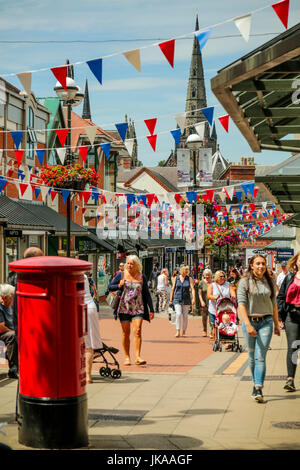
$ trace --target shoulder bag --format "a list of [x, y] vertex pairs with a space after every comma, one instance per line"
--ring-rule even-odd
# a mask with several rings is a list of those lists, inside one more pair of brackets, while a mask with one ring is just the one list
[[[121, 296], [123, 292], [123, 288], [122, 288], [115, 291], [110, 291], [106, 298], [106, 301], [114, 311], [117, 310], [117, 309], [119, 305]], [[123, 273], [122, 271], [121, 280], [123, 279]]]

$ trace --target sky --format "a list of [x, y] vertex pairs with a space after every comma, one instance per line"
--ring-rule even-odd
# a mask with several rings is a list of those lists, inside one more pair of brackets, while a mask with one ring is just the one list
[[[208, 106], [215, 106], [216, 129], [221, 152], [227, 160], [237, 162], [242, 157], [254, 156], [257, 164], [277, 164], [289, 157], [290, 153], [265, 151], [255, 154], [231, 120], [228, 135], [216, 118], [227, 114], [211, 91], [210, 80], [222, 68], [284, 31], [284, 27], [271, 8], [272, 1], [264, 0], [209, 0], [171, 0], [80, 0], [12, 0], [8, 2], [0, 0], [0, 41], [1, 51], [0, 76], [21, 89], [21, 85], [15, 74], [32, 70], [32, 90], [37, 97], [56, 96], [53, 88], [57, 82], [49, 68], [64, 65], [67, 58], [71, 63], [84, 62], [74, 66], [76, 83], [84, 90], [85, 81], [88, 77], [92, 118], [96, 124], [105, 129], [115, 129], [115, 124], [124, 122], [125, 114], [135, 122], [139, 153], [138, 157], [144, 166], [154, 166], [161, 160], [167, 159], [174, 146], [174, 140], [169, 131], [177, 128], [174, 115], [185, 111], [185, 106], [196, 14], [199, 14], [199, 30], [204, 29], [248, 13], [265, 6], [271, 6], [252, 16], [251, 36], [248, 43], [241, 37], [233, 21], [214, 27], [210, 38], [202, 51]], [[188, 35], [189, 37], [176, 40], [174, 69], [169, 64], [156, 44], [166, 40]], [[143, 120], [158, 117], [155, 131], [158, 135], [155, 153], [151, 148], [146, 137], [149, 133]], [[103, 85], [99, 83], [85, 62], [96, 58], [103, 58]], [[141, 74], [136, 70], [121, 53], [141, 47]], [[300, 22], [300, 5], [298, 0], [290, 0], [289, 28]], [[73, 110], [81, 115], [82, 105]]]

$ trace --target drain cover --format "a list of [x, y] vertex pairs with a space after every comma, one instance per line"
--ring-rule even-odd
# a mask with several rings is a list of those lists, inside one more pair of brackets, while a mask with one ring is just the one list
[[139, 410], [114, 410], [88, 409], [88, 419], [91, 420], [101, 421], [108, 420], [131, 421], [138, 421], [143, 418], [147, 411]]
[[284, 422], [272, 423], [273, 426], [276, 427], [283, 429], [291, 429], [295, 430], [296, 429], [300, 430], [300, 421], [296, 422]]

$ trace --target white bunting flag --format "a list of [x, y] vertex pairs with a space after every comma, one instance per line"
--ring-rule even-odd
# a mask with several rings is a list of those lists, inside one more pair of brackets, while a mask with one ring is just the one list
[[49, 191], [49, 187], [42, 186], [41, 189], [41, 196], [44, 203], [45, 201], [45, 199]]
[[233, 186], [231, 187], [227, 187], [226, 189], [229, 196], [230, 200], [232, 200], [234, 193], [234, 188]]
[[57, 153], [62, 165], [64, 164], [65, 157], [66, 153], [66, 148], [62, 147], [63, 148], [56, 148]]
[[226, 201], [226, 197], [227, 197], [225, 193], [226, 192], [221, 191], [223, 192], [218, 193], [218, 195], [220, 198], [222, 202], [225, 202]]
[[182, 132], [184, 132], [185, 128], [186, 117], [186, 113], [180, 113], [173, 116], [176, 121]]
[[242, 16], [235, 19], [234, 21], [242, 36], [247, 43], [249, 40], [251, 25], [252, 16], [251, 14], [247, 14], [247, 15]]
[[29, 72], [23, 72], [25, 73], [21, 73], [17, 74], [18, 77], [25, 91], [29, 94], [31, 93], [31, 84], [32, 74]]
[[125, 139], [124, 144], [130, 156], [132, 156], [133, 149], [134, 143], [134, 139]]
[[201, 139], [202, 140], [204, 139], [205, 125], [205, 121], [198, 123], [194, 125], [195, 129], [197, 133]]
[[140, 50], [138, 49], [134, 50], [133, 50], [125, 52], [123, 54], [128, 61], [140, 72], [142, 72], [141, 71]]
[[97, 128], [94, 126], [90, 126], [85, 128], [85, 131], [90, 141], [91, 145], [93, 145], [95, 140], [95, 137], [97, 132]]

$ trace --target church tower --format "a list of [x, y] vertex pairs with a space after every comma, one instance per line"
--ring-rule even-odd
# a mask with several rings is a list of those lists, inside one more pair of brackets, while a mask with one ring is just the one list
[[[196, 133], [194, 126], [196, 124], [205, 121], [205, 129], [204, 133], [203, 148], [211, 147], [213, 155], [217, 150], [217, 137], [215, 123], [213, 126], [211, 133], [209, 124], [200, 110], [207, 107], [207, 103], [202, 55], [197, 37], [195, 36], [193, 41], [193, 45], [188, 84], [187, 90], [185, 111], [186, 113], [185, 129], [181, 136], [180, 147], [185, 149], [186, 145], [186, 140], [189, 135]], [[176, 150], [177, 146], [175, 144], [175, 149], [171, 151], [171, 153], [164, 166], [177, 166], [176, 155]], [[195, 31], [199, 31], [198, 13], [196, 17]]]
[[88, 80], [86, 79], [85, 89], [84, 96], [83, 109], [82, 114], [82, 118], [85, 119], [91, 120], [91, 112], [89, 95], [88, 84]]

